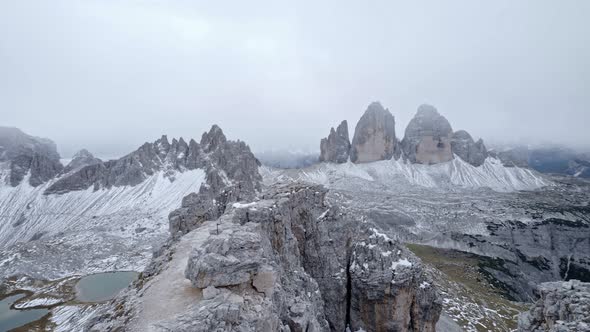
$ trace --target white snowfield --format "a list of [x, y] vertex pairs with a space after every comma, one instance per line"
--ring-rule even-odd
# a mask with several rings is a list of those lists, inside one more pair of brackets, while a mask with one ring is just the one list
[[198, 192], [200, 186], [205, 180], [205, 172], [199, 169], [175, 173], [173, 182], [162, 171], [153, 175], [137, 186], [116, 187], [94, 191], [92, 187], [83, 191], [75, 191], [64, 194], [43, 195], [43, 193], [53, 182], [47, 183], [35, 188], [30, 186], [26, 178], [18, 187], [12, 187], [6, 183], [7, 170], [4, 164], [0, 169], [0, 250], [19, 242], [26, 242], [35, 237], [47, 238], [58, 233], [63, 233], [67, 236], [90, 230], [97, 230], [116, 237], [129, 238], [138, 237], [144, 233], [159, 233], [160, 236], [168, 231], [168, 214], [174, 209], [180, 206], [183, 197], [192, 192]]
[[399, 160], [389, 160], [359, 164], [349, 162], [343, 164], [323, 163], [299, 170], [279, 170], [266, 167], [260, 168], [267, 184], [279, 181], [302, 181], [325, 185], [329, 188], [339, 188], [347, 186], [347, 182], [354, 181], [354, 185], [358, 185], [359, 181], [387, 187], [387, 190], [402, 191], [409, 186], [417, 186], [441, 190], [460, 188], [468, 189], [487, 188], [500, 192], [508, 192], [522, 190], [532, 190], [551, 185], [551, 181], [536, 171], [524, 168], [514, 167], [505, 167], [499, 160], [488, 157], [483, 165], [476, 167], [455, 156], [454, 160], [444, 163], [432, 165], [413, 164]]

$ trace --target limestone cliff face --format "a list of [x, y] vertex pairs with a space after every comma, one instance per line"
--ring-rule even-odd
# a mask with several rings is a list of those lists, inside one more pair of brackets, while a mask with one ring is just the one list
[[453, 131], [448, 121], [442, 116], [438, 112], [432, 105], [421, 105], [418, 109], [417, 113], [407, 126], [402, 144], [404, 155], [410, 162], [424, 164], [435, 164], [449, 161], [453, 159], [453, 154], [451, 146], [451, 142]]
[[463, 160], [475, 166], [481, 166], [484, 162], [488, 155], [488, 153], [482, 139], [479, 139], [476, 143], [473, 139], [469, 133], [463, 130], [459, 130], [453, 134], [451, 144], [452, 152], [458, 156]]
[[425, 331], [434, 332], [440, 313], [437, 307], [437, 297], [431, 281], [422, 275], [420, 263], [386, 235], [373, 229], [372, 233], [366, 241], [356, 242], [352, 249], [351, 264], [349, 270], [351, 281], [351, 295], [350, 326], [352, 331]]
[[336, 130], [332, 127], [328, 137], [321, 140], [320, 147], [321, 153], [319, 159], [320, 162], [326, 162], [343, 163], [348, 162], [351, 145], [349, 137], [347, 120], [343, 120]]
[[[133, 288], [113, 303], [88, 324], [90, 330], [126, 328], [137, 330], [137, 326], [155, 331], [324, 331], [364, 330], [369, 332], [388, 331], [432, 331], [442, 311], [438, 293], [424, 272], [420, 261], [397, 242], [342, 210], [336, 201], [327, 201], [327, 190], [323, 187], [294, 183], [274, 186], [259, 194], [259, 200], [231, 204], [217, 220], [205, 221], [158, 253], [153, 262]], [[166, 306], [177, 307], [176, 303], [190, 303], [179, 307], [178, 311], [160, 318], [141, 316], [144, 311], [163, 304], [148, 302], [154, 289], [175, 287], [183, 283], [166, 277], [178, 269], [176, 262], [185, 262], [184, 274], [198, 295], [189, 301], [183, 296], [190, 296], [190, 291], [181, 292], [167, 300]], [[193, 246], [186, 256], [178, 257], [187, 245]]]
[[[235, 287], [241, 285], [251, 285], [260, 292], [273, 295], [273, 304], [267, 309], [277, 313], [280, 323], [289, 327], [290, 331], [324, 330], [344, 331], [348, 325], [352, 330], [381, 331], [405, 330], [412, 331], [433, 331], [440, 314], [440, 306], [437, 293], [422, 271], [421, 263], [398, 243], [373, 228], [365, 227], [351, 216], [342, 213], [337, 206], [329, 206], [326, 201], [327, 190], [322, 187], [294, 184], [269, 189], [259, 202], [245, 204], [234, 204], [234, 209], [220, 218], [218, 222], [221, 226], [228, 222], [243, 225], [224, 236], [213, 234], [203, 248], [196, 248], [189, 258], [186, 275], [196, 287], [203, 289], [210, 287]], [[280, 313], [275, 307], [288, 307], [288, 312]], [[310, 293], [300, 295], [300, 289], [311, 289]]]
[[538, 288], [540, 297], [531, 308], [528, 312], [521, 314], [519, 318], [518, 332], [543, 332], [590, 331], [590, 283], [582, 283], [576, 280], [572, 280], [567, 282], [552, 282], [541, 284]]
[[350, 155], [350, 161], [357, 163], [363, 163], [383, 160], [396, 159], [403, 155], [404, 159], [411, 162], [430, 165], [449, 161], [453, 159], [455, 154], [468, 163], [477, 167], [483, 164], [488, 155], [488, 151], [481, 139], [475, 142], [469, 133], [463, 130], [454, 133], [449, 122], [433, 106], [424, 104], [419, 107], [417, 113], [407, 126], [403, 140], [399, 142], [395, 135], [395, 121], [393, 115], [378, 102], [373, 102], [367, 109], [356, 126], [352, 144], [349, 143], [347, 124], [344, 120], [337, 129], [332, 128], [329, 136], [321, 140], [319, 162], [345, 163]]
[[361, 163], [392, 159], [395, 153], [397, 148], [397, 140], [395, 134], [395, 120], [392, 114], [378, 102], [372, 102], [369, 106], [357, 124], [355, 129], [350, 156], [352, 162]]

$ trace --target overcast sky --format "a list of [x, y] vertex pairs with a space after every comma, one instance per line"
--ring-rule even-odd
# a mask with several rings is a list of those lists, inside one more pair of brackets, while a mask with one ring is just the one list
[[163, 134], [197, 138], [214, 123], [221, 125], [229, 138], [245, 140], [254, 150], [283, 149], [319, 150], [319, 140], [343, 119], [348, 119], [352, 136], [355, 124], [370, 102], [378, 100], [395, 115], [398, 138], [421, 102], [433, 104], [451, 123], [454, 130], [463, 129], [485, 140], [554, 142], [590, 146], [590, 1], [495, 0], [491, 1], [263, 1], [59, 1], [0, 0], [0, 125], [19, 127], [28, 133], [53, 139], [65, 157], [84, 147], [103, 157], [118, 157]]

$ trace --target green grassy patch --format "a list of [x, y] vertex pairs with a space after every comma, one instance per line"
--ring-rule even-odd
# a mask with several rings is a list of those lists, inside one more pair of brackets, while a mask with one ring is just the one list
[[429, 272], [442, 293], [443, 299], [443, 309], [448, 315], [467, 331], [514, 331], [517, 326], [517, 315], [521, 312], [527, 310], [529, 305], [512, 301], [499, 281], [490, 279], [491, 275], [484, 272], [482, 267], [489, 267], [497, 262], [489, 258], [455, 250], [441, 249], [423, 245], [411, 244], [405, 245], [426, 264]]

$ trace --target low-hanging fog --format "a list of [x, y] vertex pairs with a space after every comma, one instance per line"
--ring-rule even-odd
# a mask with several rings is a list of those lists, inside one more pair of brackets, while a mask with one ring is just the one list
[[370, 101], [378, 100], [396, 116], [398, 138], [420, 103], [434, 104], [456, 129], [465, 129], [489, 142], [552, 142], [581, 148], [590, 146], [590, 24], [590, 2], [585, 0], [551, 1], [344, 1], [80, 1], [76, 0], [38, 1], [0, 1], [0, 125], [18, 127], [30, 134], [54, 139], [65, 157], [84, 147], [102, 157], [117, 157], [132, 150], [145, 141], [153, 141], [162, 134], [197, 138], [214, 123], [219, 124], [230, 138], [246, 140], [255, 151], [274, 149], [318, 150], [320, 138], [343, 119], [348, 119], [351, 131]]

